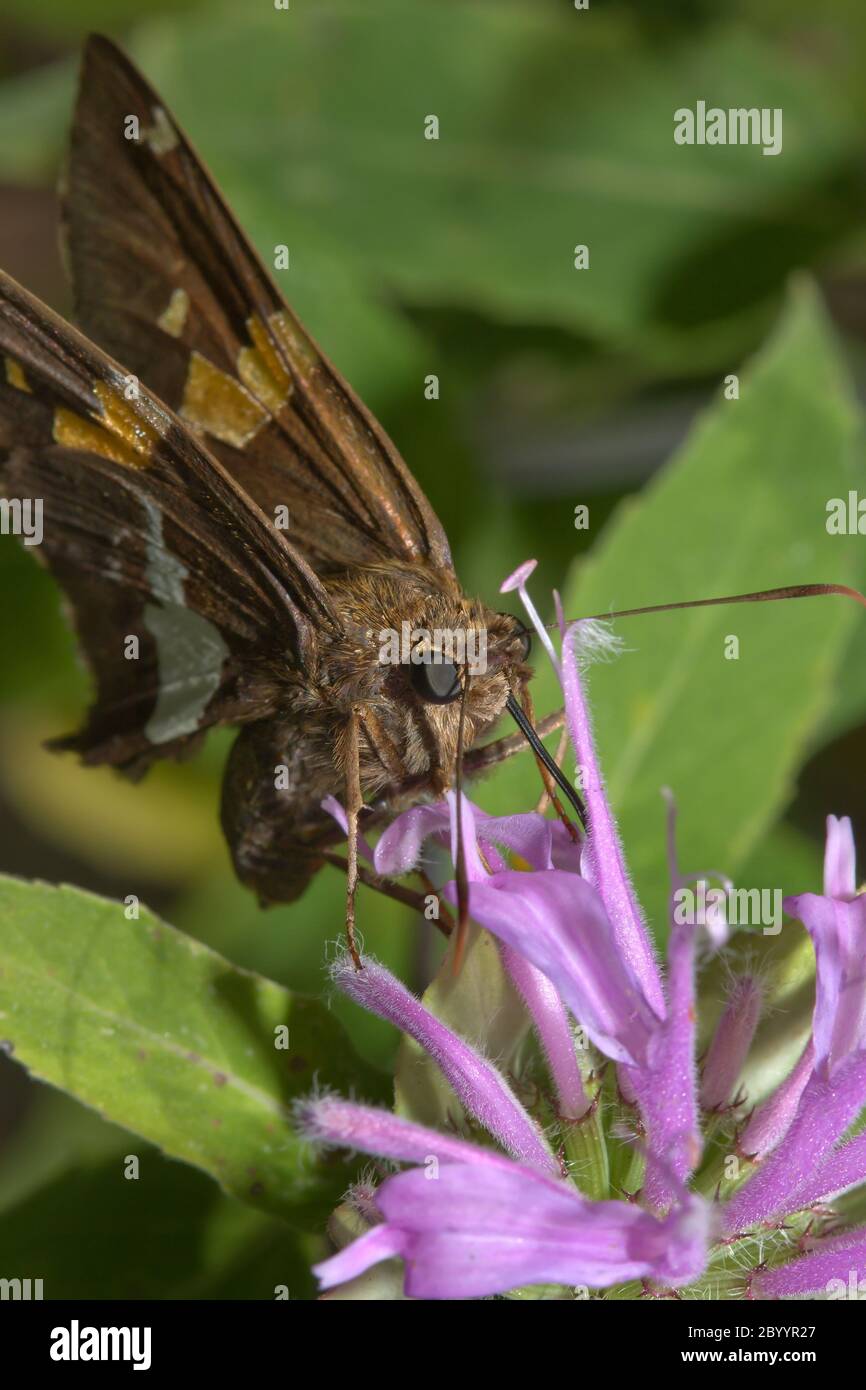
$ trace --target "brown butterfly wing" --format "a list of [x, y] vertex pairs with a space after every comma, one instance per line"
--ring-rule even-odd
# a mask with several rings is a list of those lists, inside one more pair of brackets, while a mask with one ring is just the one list
[[164, 405], [93, 345], [12, 280], [0, 272], [0, 492], [8, 499], [39, 501], [43, 508], [42, 543], [33, 547], [61, 582], [96, 680], [97, 698], [84, 731], [66, 742], [92, 761], [105, 761], [137, 772], [154, 758], [180, 755], [201, 730], [218, 723], [267, 717], [280, 702], [273, 672], [291, 667], [302, 673], [314, 652], [319, 630], [340, 626], [324, 589], [306, 562], [229, 475]]
[[291, 313], [228, 210], [205, 169], [157, 94], [111, 41], [97, 36], [87, 43], [74, 123], [65, 206], [66, 237], [78, 320], [86, 332], [137, 375], [193, 429], [268, 515], [287, 507], [290, 532], [319, 574], [378, 561], [421, 561], [451, 572], [448, 541], [430, 506], [388, 437]]

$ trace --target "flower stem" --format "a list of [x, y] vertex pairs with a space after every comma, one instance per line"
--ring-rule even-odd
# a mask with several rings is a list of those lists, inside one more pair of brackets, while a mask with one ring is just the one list
[[610, 1194], [610, 1165], [604, 1130], [600, 1087], [596, 1084], [596, 1094], [587, 1113], [578, 1119], [563, 1121], [563, 1152], [572, 1180], [583, 1194], [594, 1200], [605, 1200]]

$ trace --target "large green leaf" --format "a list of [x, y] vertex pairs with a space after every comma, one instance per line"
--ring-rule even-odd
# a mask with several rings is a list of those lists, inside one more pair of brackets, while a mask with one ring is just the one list
[[[661, 787], [671, 786], [679, 803], [680, 861], [684, 872], [718, 869], [735, 874], [785, 807], [811, 737], [830, 705], [846, 641], [855, 630], [866, 641], [856, 607], [842, 598], [695, 611], [621, 621], [616, 625], [628, 648], [615, 662], [593, 666], [587, 676], [602, 764], [637, 885], [655, 924], [663, 929], [667, 889]], [[864, 484], [859, 413], [831, 330], [811, 287], [799, 283], [782, 322], [765, 349], [741, 375], [739, 400], [719, 399], [698, 423], [686, 445], [637, 501], [626, 503], [565, 590], [565, 611], [572, 617], [649, 603], [733, 593], [812, 580], [856, 583], [862, 570], [862, 537], [828, 535], [826, 502]], [[489, 808], [517, 809], [537, 796], [537, 776], [522, 758], [478, 795]], [[539, 660], [539, 705], [549, 709], [559, 697], [555, 682]], [[725, 659], [726, 638], [739, 640], [739, 659]]]
[[[128, 920], [123, 906], [72, 889], [29, 884], [0, 877], [0, 1039], [29, 1070], [174, 1156], [208, 1172], [231, 1196], [300, 1224], [320, 1221], [347, 1180], [345, 1169], [327, 1159], [317, 1160], [291, 1127], [290, 1101], [320, 1082], [348, 1090], [356, 1083], [368, 1097], [382, 1096], [384, 1080], [356, 1057], [339, 1025], [317, 1001], [292, 996], [277, 984], [236, 967], [141, 909], [140, 920]], [[277, 1047], [280, 1026], [288, 1026], [288, 1048]]]

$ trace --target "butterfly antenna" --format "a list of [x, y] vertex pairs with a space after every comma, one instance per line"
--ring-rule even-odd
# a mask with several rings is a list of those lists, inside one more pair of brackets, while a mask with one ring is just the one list
[[[660, 604], [588, 615], [579, 621], [604, 621], [652, 613], [713, 606], [807, 598], [825, 595], [841, 595], [851, 598], [866, 608], [866, 596], [856, 589], [843, 584], [816, 583], [804, 585], [795, 585], [720, 597]], [[551, 628], [559, 627], [558, 623], [546, 625]]]

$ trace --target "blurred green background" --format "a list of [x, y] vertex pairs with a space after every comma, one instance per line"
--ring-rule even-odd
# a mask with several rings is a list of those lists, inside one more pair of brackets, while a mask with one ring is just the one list
[[[684, 0], [665, 6], [592, 2], [584, 13], [565, 0], [291, 0], [290, 7], [107, 0], [6, 0], [0, 20], [0, 265], [61, 311], [70, 303], [56, 248], [55, 180], [63, 156], [81, 37], [95, 27], [124, 42], [182, 122], [265, 259], [286, 242], [292, 267], [277, 278], [288, 299], [393, 437], [446, 525], [463, 585], [498, 607], [498, 583], [524, 557], [537, 556], [536, 598], [549, 612], [552, 587], [566, 587], [568, 615], [816, 579], [866, 585], [866, 538], [826, 536], [824, 500], [865, 484], [861, 408], [866, 340], [866, 13], [854, 2]], [[685, 867], [731, 871], [750, 886], [817, 887], [824, 814], [849, 813], [866, 826], [866, 627], [837, 600], [707, 615], [669, 615], [620, 624], [627, 654], [591, 677], [603, 758], [639, 889], [664, 934], [663, 782], [678, 793]], [[0, 541], [0, 868], [12, 874], [80, 885], [119, 899], [132, 891], [184, 931], [298, 991], [320, 991], [327, 948], [341, 933], [343, 882], [327, 869], [300, 904], [263, 913], [233, 879], [216, 819], [220, 773], [232, 736], [215, 736], [194, 764], [160, 768], [138, 787], [43, 752], [42, 740], [77, 726], [88, 692], [52, 583], [11, 540]], [[68, 1261], [100, 1170], [125, 1143], [117, 1130], [4, 1062], [0, 1080], [0, 1257], [24, 1265], [35, 1231], [60, 1230], [54, 1288], [93, 1296], [118, 1285], [131, 1292], [250, 1296], [249, 1267], [268, 1285], [268, 1250], [285, 1262], [285, 1237], [263, 1216], [251, 1228], [201, 1175], [164, 1163], [189, 1263], [168, 1278], [158, 1242], [137, 1273], [113, 1269], [111, 1232], [147, 1226], [147, 1211], [105, 1211], [105, 1248], [78, 1270]], [[755, 147], [677, 147], [672, 113], [701, 99], [711, 105], [783, 108], [783, 153], [768, 159]], [[404, 910], [363, 892], [359, 916], [367, 945], [418, 987], [428, 979], [438, 946]], [[529, 809], [539, 790], [524, 757], [485, 784], [478, 797], [492, 810]], [[336, 1004], [361, 1052], [388, 1067], [394, 1035]], [[557, 691], [541, 676], [537, 705], [552, 709]], [[741, 375], [740, 400], [721, 396], [727, 374]], [[740, 638], [740, 661], [722, 659], [727, 634]], [[589, 246], [590, 268], [574, 269], [575, 245]], [[440, 118], [439, 141], [422, 138], [429, 114]], [[439, 376], [440, 399], [425, 400], [424, 378]], [[574, 529], [576, 505], [589, 506], [589, 530]]]

